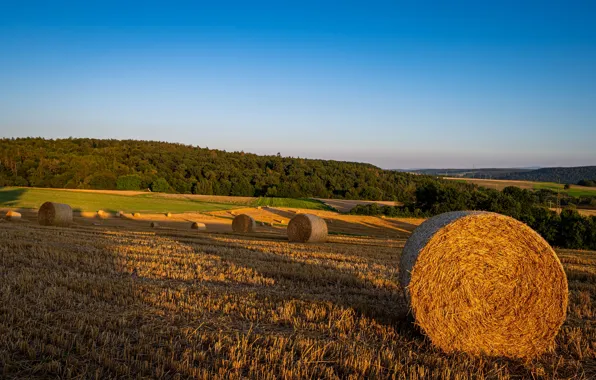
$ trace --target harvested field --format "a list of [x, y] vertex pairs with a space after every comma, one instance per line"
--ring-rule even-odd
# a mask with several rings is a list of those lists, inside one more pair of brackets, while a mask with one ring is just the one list
[[0, 353], [2, 378], [112, 378], [116, 377], [181, 378], [365, 378], [392, 377], [408, 379], [445, 378], [593, 378], [596, 334], [594, 300], [596, 296], [596, 253], [566, 250], [558, 251], [569, 281], [570, 295], [568, 317], [556, 339], [555, 351], [530, 362], [453, 353], [445, 355], [411, 325], [399, 281], [398, 264], [405, 238], [330, 236], [327, 244], [289, 244], [279, 233], [247, 236], [190, 231], [186, 222], [183, 231], [139, 229], [148, 222], [127, 221], [124, 229], [106, 224], [120, 219], [106, 220], [101, 228], [82, 224], [85, 220], [77, 217], [72, 228], [41, 227], [33, 223], [16, 224], [4, 223], [0, 228], [0, 321]]
[[534, 189], [536, 182], [528, 181], [504, 180], [483, 179], [475, 178], [449, 177], [443, 177], [444, 179], [472, 183], [481, 186], [498, 190], [502, 190], [506, 187], [513, 186], [525, 189]]
[[444, 177], [444, 179], [472, 183], [484, 187], [498, 190], [502, 190], [506, 187], [513, 186], [525, 189], [532, 189], [536, 190], [541, 189], [547, 189], [555, 191], [559, 191], [563, 194], [567, 194], [571, 196], [596, 196], [596, 188], [575, 185], [571, 185], [571, 189], [564, 189], [564, 184], [548, 182], [518, 181], [520, 180], [502, 180], [484, 179], [472, 178], [450, 177]]
[[[580, 215], [587, 216], [596, 216], [596, 209], [576, 209], [576, 210]], [[564, 209], [562, 208], [550, 208], [550, 210], [559, 213]]]
[[[420, 224], [425, 219], [415, 218], [383, 218], [372, 216], [348, 215], [340, 214], [331, 211], [315, 210], [309, 210], [308, 213], [321, 217], [327, 221], [330, 234], [339, 234], [365, 236], [406, 238], [416, 226]], [[260, 209], [256, 208], [245, 208], [234, 211], [239, 214], [246, 214], [254, 218], [257, 223], [262, 222], [271, 224], [282, 229], [284, 234], [287, 226], [279, 222], [281, 220], [286, 222], [292, 219], [296, 215], [295, 210], [287, 208], [280, 208], [264, 207]], [[232, 220], [233, 216], [226, 211], [215, 211], [207, 214], [224, 219]]]

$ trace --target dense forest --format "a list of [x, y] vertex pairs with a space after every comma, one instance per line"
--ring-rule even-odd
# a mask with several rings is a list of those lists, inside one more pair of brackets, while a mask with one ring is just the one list
[[[147, 141], [83, 139], [64, 139], [20, 138], [0, 140], [0, 186], [22, 186], [64, 188], [97, 189], [146, 190], [165, 192], [244, 196], [262, 196], [303, 198], [307, 197], [410, 201], [414, 200], [416, 188], [421, 184], [439, 181], [430, 177], [381, 169], [369, 164], [275, 156], [262, 156], [241, 152], [229, 152], [180, 144]], [[450, 187], [461, 189], [473, 188], [469, 185], [457, 183]]]
[[576, 184], [582, 180], [591, 180], [596, 179], [596, 166], [584, 166], [580, 167], [560, 167], [544, 168], [530, 171], [513, 173], [503, 176], [498, 177], [499, 179], [516, 180], [521, 180], [547, 182], [554, 182], [566, 184]]

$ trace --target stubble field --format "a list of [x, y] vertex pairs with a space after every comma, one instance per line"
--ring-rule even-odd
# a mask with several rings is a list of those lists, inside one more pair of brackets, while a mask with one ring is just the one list
[[[593, 378], [596, 374], [596, 316], [593, 304], [596, 297], [596, 255], [592, 252], [557, 250], [569, 278], [570, 302], [567, 318], [553, 351], [531, 362], [456, 354], [442, 354], [413, 326], [398, 281], [398, 261], [408, 232], [394, 231], [383, 237], [332, 235], [328, 244], [288, 244], [282, 228], [260, 228], [259, 233], [241, 236], [230, 233], [195, 232], [179, 229], [147, 230], [132, 221], [128, 224], [95, 226], [79, 222], [71, 228], [40, 227], [34, 223], [0, 223], [0, 378], [227, 378], [392, 378], [415, 379], [438, 378]], [[333, 229], [342, 221], [333, 221]]]

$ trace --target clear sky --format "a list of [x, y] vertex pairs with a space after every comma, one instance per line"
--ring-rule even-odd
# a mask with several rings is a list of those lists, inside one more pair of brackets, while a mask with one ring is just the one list
[[0, 136], [87, 137], [170, 141], [226, 150], [369, 162], [385, 168], [545, 166], [596, 165], [596, 1], [310, 1], [80, 1], [0, 1]]

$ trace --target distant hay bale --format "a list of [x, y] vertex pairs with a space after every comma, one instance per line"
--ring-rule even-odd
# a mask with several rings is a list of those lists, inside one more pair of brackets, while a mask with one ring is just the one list
[[17, 221], [21, 219], [21, 214], [15, 211], [10, 210], [6, 213], [5, 218], [8, 221]]
[[164, 215], [168, 218], [172, 217], [172, 214], [169, 212]]
[[38, 212], [38, 221], [40, 225], [49, 226], [68, 226], [72, 223], [73, 219], [73, 214], [72, 209], [69, 205], [65, 204], [50, 202], [45, 202], [40, 208]]
[[460, 351], [469, 353], [518, 358], [533, 358], [552, 348], [555, 337], [565, 319], [568, 300], [567, 279], [561, 263], [552, 248], [540, 235], [524, 224], [512, 218], [495, 213], [463, 211], [442, 214], [427, 220], [416, 229], [405, 245], [400, 262], [400, 281], [417, 323], [434, 344], [446, 352]]
[[102, 210], [98, 210], [96, 216], [96, 217], [101, 219], [105, 219], [109, 217], [109, 213], [106, 212]]
[[313, 243], [324, 242], [327, 240], [328, 230], [325, 220], [317, 216], [310, 214], [298, 214], [290, 220], [287, 228], [287, 232], [289, 241], [294, 242]]
[[256, 223], [254, 219], [248, 215], [244, 214], [241, 214], [236, 216], [233, 220], [232, 225], [233, 232], [246, 233], [254, 232], [256, 228]]
[[159, 227], [158, 223], [156, 222], [151, 222], [150, 225], [151, 228], [155, 228]]
[[133, 213], [133, 217], [137, 218], [141, 216], [141, 214], [139, 213]]
[[206, 230], [206, 225], [204, 223], [194, 222], [191, 225], [191, 229], [202, 230]]

